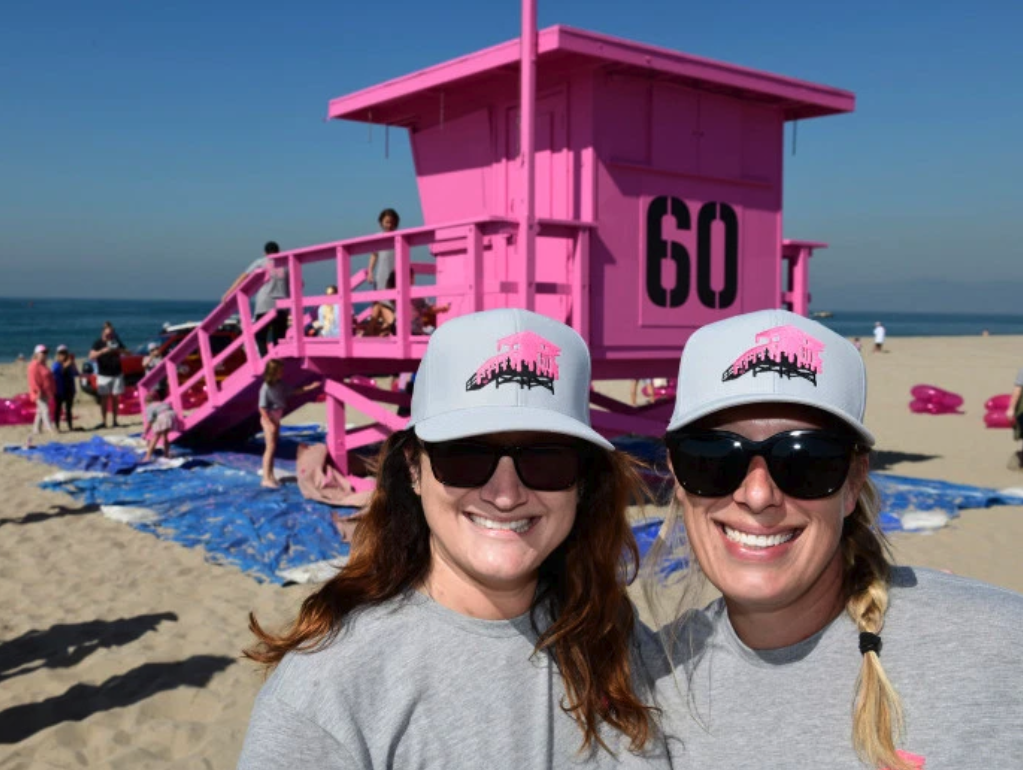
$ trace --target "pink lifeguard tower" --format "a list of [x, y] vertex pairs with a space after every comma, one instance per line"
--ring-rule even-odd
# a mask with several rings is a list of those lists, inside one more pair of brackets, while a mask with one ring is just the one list
[[[824, 243], [782, 240], [783, 127], [787, 122], [853, 111], [855, 99], [849, 92], [563, 26], [535, 31], [535, 0], [525, 0], [522, 37], [330, 101], [328, 117], [408, 130], [425, 225], [293, 250], [274, 257], [290, 269], [291, 299], [279, 301], [277, 312], [291, 313], [291, 333], [267, 354], [283, 360], [291, 385], [325, 379], [330, 454], [341, 473], [349, 474], [349, 451], [377, 442], [406, 423], [392, 408], [409, 401], [406, 394], [377, 388], [367, 376], [415, 371], [429, 339], [414, 332], [412, 299], [429, 298], [450, 308], [438, 321], [489, 308], [523, 306], [574, 326], [591, 347], [595, 380], [671, 377], [688, 336], [701, 325], [742, 312], [784, 306], [805, 315], [808, 303], [808, 259]], [[181, 441], [250, 435], [259, 429], [255, 405], [263, 364], [253, 335], [272, 315], [253, 326], [248, 303], [265, 276], [254, 273], [142, 382], [143, 391], [163, 380], [184, 423]], [[663, 432], [670, 403], [633, 407], [593, 391], [593, 423], [605, 435]], [[348, 323], [355, 305], [389, 299], [397, 310], [393, 336], [357, 336]], [[352, 257], [386, 249], [396, 251], [396, 288], [364, 291], [365, 271], [352, 272]], [[335, 263], [339, 295], [331, 297], [303, 293], [303, 267], [322, 260]], [[325, 303], [336, 303], [341, 321], [339, 337], [304, 337], [301, 322]], [[213, 357], [208, 335], [235, 313], [244, 333], [232, 346]], [[435, 272], [436, 285], [411, 285], [410, 248], [427, 246], [435, 262], [415, 264], [416, 273]], [[203, 368], [186, 382], [177, 381], [177, 364], [196, 351]], [[218, 377], [217, 365], [242, 348], [248, 363], [226, 377]], [[372, 422], [354, 430], [345, 428], [349, 407], [368, 416]], [[356, 489], [372, 482], [350, 474]]]

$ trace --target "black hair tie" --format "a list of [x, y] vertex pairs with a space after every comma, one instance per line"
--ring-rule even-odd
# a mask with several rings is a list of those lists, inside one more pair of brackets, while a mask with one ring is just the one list
[[879, 635], [865, 631], [860, 633], [859, 638], [859, 651], [864, 655], [870, 652], [877, 654], [881, 653], [882, 641]]

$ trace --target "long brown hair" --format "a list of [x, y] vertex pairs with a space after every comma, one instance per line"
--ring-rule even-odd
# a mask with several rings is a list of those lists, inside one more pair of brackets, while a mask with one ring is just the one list
[[[626, 506], [645, 497], [645, 487], [637, 471], [638, 463], [624, 454], [587, 448], [580, 484], [579, 513], [567, 538], [540, 567], [540, 588], [530, 610], [535, 624], [542, 607], [554, 621], [540, 633], [534, 653], [551, 655], [563, 678], [568, 700], [563, 707], [583, 730], [583, 748], [607, 747], [599, 735], [601, 721], [627, 735], [632, 750], [642, 750], [651, 735], [650, 709], [633, 692], [630, 652], [635, 613], [626, 591], [639, 563], [638, 550], [626, 517]], [[400, 431], [386, 441], [379, 456], [376, 488], [366, 515], [355, 530], [350, 560], [340, 572], [304, 601], [296, 620], [278, 636], [264, 630], [250, 613], [250, 627], [259, 642], [243, 654], [271, 670], [288, 653], [317, 651], [336, 637], [347, 615], [360, 607], [381, 604], [423, 584], [431, 565], [430, 533], [419, 496], [413, 490], [409, 464], [416, 461], [422, 448], [412, 431]]]
[[284, 370], [283, 363], [278, 359], [272, 359], [266, 363], [263, 376], [264, 382], [271, 385], [280, 380]]

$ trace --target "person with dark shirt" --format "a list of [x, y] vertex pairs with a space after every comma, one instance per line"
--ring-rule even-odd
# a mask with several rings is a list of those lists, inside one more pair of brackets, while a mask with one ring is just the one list
[[76, 389], [76, 380], [79, 374], [73, 356], [65, 345], [58, 345], [56, 353], [56, 360], [52, 367], [56, 388], [56, 396], [53, 406], [53, 423], [59, 433], [61, 413], [65, 413], [69, 432], [73, 430], [73, 419], [72, 410]]
[[104, 326], [101, 338], [94, 343], [88, 356], [96, 368], [96, 393], [100, 400], [102, 421], [96, 428], [107, 428], [107, 413], [112, 414], [112, 427], [118, 427], [118, 398], [124, 391], [124, 381], [121, 360], [121, 356], [125, 350], [112, 326], [108, 324]]

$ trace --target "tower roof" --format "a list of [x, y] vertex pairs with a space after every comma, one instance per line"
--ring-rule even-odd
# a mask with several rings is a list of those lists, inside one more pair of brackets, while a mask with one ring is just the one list
[[[679, 52], [564, 26], [556, 25], [538, 32], [538, 66], [544, 77], [582, 67], [605, 68], [608, 72], [639, 76], [724, 94], [782, 109], [786, 121], [850, 112], [856, 107], [852, 92]], [[519, 64], [519, 38], [330, 100], [328, 118], [407, 127], [414, 127], [422, 115], [436, 116], [439, 109], [457, 111], [482, 100], [498, 86], [517, 84]]]

